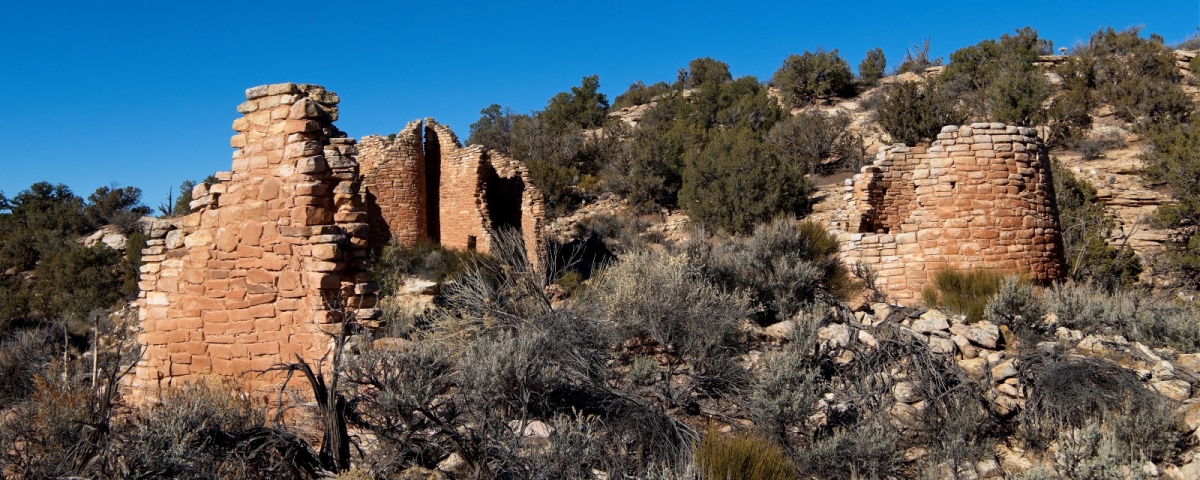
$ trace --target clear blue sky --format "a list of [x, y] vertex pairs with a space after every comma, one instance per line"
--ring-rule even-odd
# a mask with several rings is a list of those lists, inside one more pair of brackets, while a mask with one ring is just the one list
[[246, 87], [286, 81], [323, 84], [342, 98], [340, 128], [355, 137], [396, 131], [408, 121], [429, 116], [448, 124], [464, 139], [481, 109], [494, 102], [522, 111], [542, 108], [549, 97], [578, 83], [583, 76], [597, 73], [610, 100], [635, 80], [668, 81], [692, 58], [710, 56], [729, 63], [733, 74], [768, 78], [787, 55], [818, 47], [837, 48], [855, 67], [866, 51], [879, 45], [894, 67], [908, 46], [930, 36], [934, 57], [1029, 24], [1058, 46], [1070, 47], [1101, 27], [1141, 26], [1175, 43], [1194, 33], [1200, 18], [1200, 3], [1193, 1], [962, 2], [836, 1], [821, 2], [685, 1], [659, 2], [460, 2], [438, 1], [357, 3], [353, 2], [94, 2], [12, 1], [0, 13], [0, 127], [7, 139], [0, 154], [0, 190], [10, 196], [40, 180], [67, 184], [80, 196], [112, 183], [142, 187], [146, 205], [155, 206], [165, 198], [168, 188], [230, 167], [229, 130]]

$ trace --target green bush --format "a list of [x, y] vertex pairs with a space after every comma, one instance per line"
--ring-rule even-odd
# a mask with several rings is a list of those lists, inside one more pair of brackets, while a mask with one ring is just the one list
[[709, 57], [703, 57], [689, 61], [687, 69], [680, 69], [678, 77], [679, 83], [686, 89], [694, 89], [709, 83], [718, 84], [723, 84], [732, 80], [728, 65], [724, 62], [719, 61]]
[[612, 105], [612, 109], [619, 109], [634, 106], [647, 104], [653, 101], [657, 97], [671, 91], [671, 86], [664, 82], [661, 82], [648, 86], [640, 80], [632, 83], [626, 91], [615, 98]]
[[816, 333], [820, 322], [799, 322], [797, 331], [783, 351], [767, 354], [763, 359], [765, 367], [757, 370], [750, 394], [750, 413], [758, 429], [782, 445], [793, 446], [800, 443], [794, 437], [806, 437], [809, 432], [808, 423], [811, 416], [818, 410], [823, 384], [820, 375], [819, 357], [810, 355], [818, 339]]
[[1046, 310], [1030, 283], [1018, 276], [1008, 276], [1003, 281], [998, 291], [987, 303], [982, 316], [997, 325], [1007, 325], [1015, 329], [1021, 327], [1029, 326], [1041, 321], [1045, 314]]
[[1070, 283], [1057, 285], [1043, 290], [1042, 303], [1058, 317], [1058, 325], [1071, 329], [1080, 330], [1088, 334], [1121, 335], [1130, 341], [1136, 341], [1155, 348], [1168, 347], [1187, 353], [1200, 352], [1200, 326], [1194, 320], [1200, 313], [1200, 308], [1194, 305], [1177, 302], [1172, 297], [1164, 298], [1148, 295], [1145, 291], [1121, 289], [1108, 292], [1095, 285]]
[[1109, 290], [1134, 284], [1142, 270], [1141, 262], [1131, 248], [1124, 246], [1118, 248], [1111, 245], [1108, 239], [1116, 225], [1115, 221], [1100, 202], [1094, 187], [1085, 180], [1076, 177], [1072, 171], [1055, 159], [1052, 163], [1052, 175], [1054, 182], [1068, 276], [1078, 282], [1091, 281]]
[[880, 479], [889, 478], [898, 473], [903, 463], [902, 450], [899, 443], [900, 438], [897, 432], [889, 426], [876, 424], [866, 424], [843, 430], [836, 430], [805, 447], [798, 448], [795, 453], [795, 460], [804, 478], [854, 479], [859, 478]]
[[1035, 30], [1027, 27], [1017, 31], [1016, 35], [1002, 35], [998, 41], [989, 39], [972, 46], [960, 49], [951, 54], [951, 60], [937, 82], [943, 84], [946, 90], [962, 101], [971, 117], [1012, 124], [1031, 126], [1043, 123], [1045, 116], [1042, 105], [1052, 92], [1052, 88], [1040, 69], [1033, 66], [1039, 55], [1050, 52], [1052, 46], [1050, 42], [1039, 38]]
[[407, 276], [413, 276], [441, 283], [456, 278], [475, 262], [486, 261], [482, 255], [475, 252], [448, 249], [427, 238], [422, 238], [411, 249], [393, 240], [380, 253], [375, 262], [374, 278], [379, 282], [381, 295], [391, 295], [401, 286]]
[[141, 190], [135, 187], [128, 186], [123, 188], [99, 187], [88, 199], [88, 204], [85, 208], [85, 217], [92, 226], [111, 225], [117, 226], [124, 233], [130, 233], [136, 225], [136, 220], [142, 216], [147, 215], [152, 211], [148, 207], [141, 205]]
[[986, 305], [1000, 289], [1004, 281], [1005, 275], [989, 270], [970, 270], [965, 272], [951, 269], [942, 269], [936, 273], [933, 280], [922, 289], [922, 297], [926, 306], [930, 308], [946, 307], [957, 313], [966, 315], [968, 322], [974, 323], [983, 319]]
[[542, 159], [534, 159], [526, 162], [532, 182], [542, 192], [546, 202], [547, 213], [553, 217], [562, 216], [575, 208], [581, 201], [574, 188], [580, 177], [579, 171], [570, 167], [558, 165]]
[[1034, 444], [1044, 444], [1072, 431], [1100, 427], [1117, 445], [1116, 456], [1127, 463], [1162, 462], [1175, 454], [1184, 435], [1176, 426], [1178, 421], [1167, 399], [1144, 387], [1137, 373], [1100, 359], [1082, 358], [1062, 359], [1051, 356], [1039, 355], [1020, 359], [1019, 368], [1023, 383], [1029, 387], [1028, 399], [1020, 417], [1021, 433]]
[[784, 217], [756, 227], [749, 238], [713, 241], [699, 236], [688, 247], [689, 255], [706, 268], [705, 274], [729, 290], [747, 292], [760, 307], [761, 323], [766, 324], [793, 318], [805, 306], [819, 299], [848, 299], [862, 288], [838, 257], [839, 245], [835, 237], [814, 221], [797, 222], [794, 218]]
[[741, 294], [729, 292], [708, 280], [686, 255], [673, 255], [652, 250], [629, 253], [594, 277], [583, 299], [595, 313], [596, 318], [616, 326], [617, 344], [644, 338], [675, 352], [666, 357], [663, 382], [659, 386], [666, 407], [677, 406], [685, 397], [686, 389], [701, 388], [701, 384], [689, 384], [683, 393], [677, 378], [680, 362], [688, 362], [693, 368], [693, 375], [710, 377], [723, 382], [736, 382], [734, 375], [745, 375], [744, 370], [722, 371], [720, 376], [704, 370], [709, 366], [723, 366], [731, 354], [730, 343], [738, 321], [750, 312], [749, 300]]
[[765, 139], [774, 145], [779, 153], [793, 162], [804, 165], [806, 173], [831, 173], [835, 171], [846, 171], [857, 172], [861, 166], [865, 156], [862, 137], [848, 129], [853, 119], [843, 111], [832, 115], [819, 111], [806, 111], [785, 119], [774, 126]]
[[881, 127], [891, 138], [895, 142], [901, 142], [913, 146], [922, 141], [934, 139], [944, 125], [956, 125], [965, 120], [966, 116], [956, 110], [955, 99], [935, 84], [931, 83], [923, 86], [916, 82], [902, 82], [893, 87], [878, 108], [878, 121]]
[[751, 480], [792, 479], [796, 478], [796, 469], [782, 449], [770, 442], [745, 433], [728, 436], [723, 435], [714, 428], [710, 426], [696, 449], [695, 461], [703, 479], [720, 480]]
[[1193, 103], [1181, 89], [1180, 84], [1182, 78], [1174, 62], [1174, 57], [1171, 51], [1158, 42], [1140, 37], [1138, 28], [1134, 28], [1118, 32], [1110, 27], [1094, 33], [1087, 44], [1075, 49], [1075, 55], [1095, 77], [1095, 92], [1100, 103], [1111, 106], [1116, 116], [1128, 122], [1138, 122], [1143, 125], [1151, 125], [1184, 122], [1194, 109]]
[[659, 205], [676, 205], [678, 192], [681, 186], [685, 150], [692, 141], [695, 129], [685, 126], [685, 113], [680, 112], [686, 101], [674, 95], [670, 95], [656, 107], [646, 111], [639, 126], [633, 133], [626, 150], [614, 157], [610, 170], [605, 174], [604, 183], [609, 189], [625, 198], [636, 211], [647, 213], [655, 210]]
[[121, 455], [120, 469], [122, 478], [168, 477], [173, 478], [246, 478], [268, 474], [275, 477], [316, 478], [320, 465], [303, 440], [284, 431], [266, 426], [266, 412], [247, 395], [227, 383], [212, 382], [192, 384], [166, 391], [162, 403], [149, 408], [142, 417], [134, 420], [132, 428], [119, 443]]
[[1165, 183], [1170, 189], [1170, 193], [1175, 202], [1158, 207], [1152, 218], [1153, 227], [1169, 229], [1172, 233], [1165, 257], [1171, 270], [1176, 271], [1179, 282], [1194, 287], [1200, 284], [1200, 209], [1200, 185], [1195, 180], [1200, 174], [1200, 118], [1192, 117], [1188, 123], [1176, 125], [1163, 125], [1149, 129], [1147, 135], [1151, 147], [1143, 158], [1147, 166], [1143, 175], [1149, 179]]
[[819, 48], [815, 53], [807, 51], [799, 55], [790, 55], [772, 77], [772, 82], [781, 92], [784, 102], [791, 107], [796, 108], [812, 104], [819, 100], [837, 97], [848, 97], [854, 94], [853, 74], [847, 62], [838, 53], [837, 49], [827, 52]]
[[496, 151], [506, 155], [513, 155], [512, 147], [513, 125], [516, 115], [511, 108], [503, 107], [498, 104], [492, 104], [480, 111], [481, 115], [479, 120], [469, 126], [468, 145], [481, 145], [487, 149]]
[[760, 135], [747, 128], [736, 128], [717, 133], [697, 156], [690, 161], [683, 177], [683, 186], [680, 192], [680, 205], [693, 221], [708, 228], [735, 233], [748, 233], [756, 225], [782, 215], [804, 216], [810, 211], [815, 188], [807, 177], [802, 164], [790, 162], [770, 145], [763, 142]]
[[1046, 118], [1049, 130], [1046, 140], [1051, 145], [1072, 146], [1091, 129], [1093, 123], [1091, 114], [1097, 106], [1096, 83], [1096, 76], [1090, 62], [1079, 56], [1071, 56], [1055, 70], [1063, 79], [1060, 93], [1054, 95], [1046, 112]]
[[859, 77], [866, 85], [873, 85], [885, 75], [886, 69], [886, 58], [881, 48], [876, 48], [867, 52], [864, 58], [858, 68]]
[[[763, 136], [786, 115], [775, 100], [767, 95], [767, 90], [753, 77], [744, 77], [728, 82], [707, 81], [699, 85], [686, 96], [674, 91], [659, 98], [655, 106], [646, 112], [626, 147], [613, 150], [611, 167], [603, 174], [603, 185], [626, 198], [640, 212], [654, 212], [658, 206], [685, 206], [679, 195], [685, 187], [694, 192], [712, 188], [713, 160], [762, 171], [773, 167], [758, 168], [745, 163], [744, 159], [723, 156], [714, 150], [706, 152], [710, 144], [725, 143], [732, 137], [738, 137], [748, 149], [764, 154], [771, 149], [764, 146]], [[780, 175], [790, 175], [794, 169], [787, 167]], [[758, 190], [743, 192], [751, 197], [759, 194]], [[753, 188], [770, 187], [754, 181]], [[738, 175], [743, 179], [752, 172]]]
[[545, 110], [540, 114], [544, 119], [551, 133], [564, 133], [573, 127], [586, 129], [598, 127], [603, 125], [609, 109], [609, 104], [605, 95], [598, 92], [600, 85], [598, 75], [583, 78], [579, 87], [572, 87], [570, 92], [562, 92], [551, 98]]

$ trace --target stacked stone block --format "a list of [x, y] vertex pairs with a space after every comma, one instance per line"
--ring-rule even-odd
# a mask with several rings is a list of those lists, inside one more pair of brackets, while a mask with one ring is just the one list
[[978, 123], [967, 126], [946, 126], [930, 148], [895, 145], [881, 149], [872, 165], [865, 166], [846, 189], [851, 211], [848, 231], [841, 234], [843, 261], [871, 266], [878, 273], [878, 286], [889, 296], [900, 301], [918, 300], [922, 289], [940, 269], [980, 269], [1023, 274], [1042, 284], [1065, 277], [1061, 235], [1048, 156], [1034, 129], [994, 123]]
[[[536, 261], [543, 244], [545, 208], [541, 193], [532, 185], [528, 170], [522, 163], [477, 145], [464, 148], [452, 130], [431, 119], [425, 119], [423, 129], [418, 121], [410, 122], [392, 141], [375, 135], [362, 139], [360, 159], [367, 197], [370, 201], [371, 245], [382, 246], [393, 236], [404, 245], [411, 246], [424, 236], [448, 248], [489, 252], [494, 242], [494, 232], [501, 228], [519, 229], [532, 261]], [[423, 145], [418, 133], [424, 131]]]
[[314, 364], [329, 352], [330, 336], [348, 312], [367, 323], [378, 318], [371, 274], [367, 264], [369, 230], [365, 208], [359, 192], [356, 142], [336, 128], [338, 96], [319, 86], [287, 83], [250, 88], [238, 110], [245, 115], [234, 122], [231, 146], [235, 148], [231, 171], [216, 174], [220, 183], [195, 187], [191, 214], [176, 220], [176, 228], [150, 241], [144, 251], [139, 302], [143, 331], [140, 340], [146, 348], [131, 385], [135, 393], [154, 394], [157, 389], [209, 375], [243, 378], [253, 387], [278, 384], [280, 373], [267, 371], [274, 365], [294, 361], [297, 355]]
[[368, 202], [369, 221], [371, 225], [370, 242], [374, 245], [385, 245], [393, 236], [404, 245], [412, 246], [423, 236], [428, 236], [425, 166], [426, 162], [423, 149], [421, 121], [412, 121], [394, 137], [366, 136], [359, 144], [361, 170], [364, 175], [363, 185]]

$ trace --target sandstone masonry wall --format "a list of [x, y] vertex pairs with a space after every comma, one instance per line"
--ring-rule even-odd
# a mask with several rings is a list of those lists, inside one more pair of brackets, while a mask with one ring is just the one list
[[1034, 129], [993, 123], [979, 123], [968, 126], [946, 126], [930, 148], [899, 145], [882, 148], [873, 164], [864, 167], [845, 190], [852, 205], [846, 232], [841, 233], [843, 261], [872, 266], [878, 274], [878, 287], [891, 298], [901, 301], [920, 300], [920, 291], [940, 269], [983, 269], [1027, 275], [1041, 284], [1065, 277], [1061, 235], [1048, 156]]
[[[252, 387], [278, 383], [280, 373], [264, 371], [277, 363], [294, 361], [296, 354], [313, 364], [329, 351], [329, 338], [324, 332], [336, 328], [343, 312], [354, 312], [361, 321], [378, 319], [371, 273], [366, 264], [369, 227], [359, 188], [356, 142], [332, 125], [338, 116], [338, 96], [319, 86], [287, 83], [250, 88], [238, 110], [245, 115], [234, 122], [231, 146], [235, 148], [231, 172], [218, 172], [219, 184], [196, 186], [191, 214], [176, 220], [176, 230], [158, 232], [144, 251], [139, 302], [143, 331], [139, 339], [146, 349], [130, 386], [134, 391], [153, 395], [157, 389], [210, 374], [244, 378]], [[335, 305], [345, 298], [344, 309]]]
[[372, 205], [370, 219], [372, 245], [383, 245], [393, 236], [404, 245], [412, 246], [423, 236], [449, 248], [489, 252], [495, 240], [493, 234], [499, 228], [519, 229], [532, 261], [543, 245], [544, 207], [541, 193], [533, 186], [527, 169], [522, 163], [477, 145], [464, 148], [451, 130], [431, 119], [424, 119], [424, 144], [420, 142], [421, 122], [411, 122], [392, 140], [377, 136], [366, 137], [361, 141], [360, 155], [366, 195]]
[[372, 227], [369, 237], [371, 245], [386, 245], [393, 235], [404, 245], [413, 246], [421, 236], [428, 236], [428, 230], [425, 170], [426, 164], [420, 121], [414, 121], [405, 126], [394, 138], [367, 135], [359, 144], [360, 171], [364, 174], [363, 185], [368, 206], [369, 222]]

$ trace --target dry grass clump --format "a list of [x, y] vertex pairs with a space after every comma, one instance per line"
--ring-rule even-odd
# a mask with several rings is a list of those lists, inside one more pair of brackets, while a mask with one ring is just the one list
[[933, 281], [922, 290], [923, 301], [929, 308], [944, 307], [967, 316], [968, 322], [977, 322], [983, 319], [986, 306], [992, 297], [999, 291], [1004, 280], [1004, 274], [986, 270], [977, 270], [961, 271], [943, 268], [936, 273]]
[[703, 478], [717, 480], [780, 480], [796, 478], [796, 469], [784, 451], [777, 445], [748, 433], [741, 433], [733, 435], [723, 435], [714, 427], [709, 427], [697, 447], [695, 453], [695, 460]]

